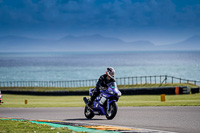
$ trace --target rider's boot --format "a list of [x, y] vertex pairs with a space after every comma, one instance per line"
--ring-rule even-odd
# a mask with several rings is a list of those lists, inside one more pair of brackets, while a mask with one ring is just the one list
[[88, 103], [88, 105], [91, 109], [93, 104], [93, 103], [96, 97], [94, 94], [89, 100]]
[[91, 108], [93, 104], [93, 100], [92, 102], [91, 99], [89, 99], [88, 104], [89, 107]]
[[88, 104], [87, 104], [91, 109], [93, 104], [93, 103], [97, 96], [99, 95], [100, 91], [96, 89], [94, 89], [94, 91], [90, 99], [89, 100]]

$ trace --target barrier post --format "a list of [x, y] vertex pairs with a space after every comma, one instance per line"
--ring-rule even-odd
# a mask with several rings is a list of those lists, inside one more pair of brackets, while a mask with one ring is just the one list
[[165, 102], [165, 94], [161, 94], [161, 102]]
[[25, 100], [25, 104], [29, 103], [28, 102], [28, 100]]
[[176, 87], [175, 90], [175, 94], [178, 95], [179, 93], [179, 87]]

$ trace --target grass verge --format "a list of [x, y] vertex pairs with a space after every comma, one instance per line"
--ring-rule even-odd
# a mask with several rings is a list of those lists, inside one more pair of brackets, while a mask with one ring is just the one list
[[37, 124], [31, 123], [27, 121], [20, 121], [4, 120], [0, 120], [0, 133], [19, 133], [17, 132], [24, 133], [48, 133], [46, 132], [51, 133], [71, 133], [74, 131], [69, 130], [66, 128], [53, 128], [47, 125]]
[[[96, 86], [91, 86], [89, 87], [72, 87], [74, 88], [67, 87], [63, 88], [59, 87], [0, 87], [0, 90], [7, 90], [24, 91], [37, 91], [41, 92], [50, 91], [88, 91], [89, 88], [93, 88]], [[118, 85], [119, 90], [120, 89], [135, 88], [144, 88], [155, 87], [159, 87], [160, 84], [137, 84], [135, 85]], [[191, 88], [196, 87], [200, 87], [198, 86], [193, 84], [187, 83], [189, 84], [185, 83], [181, 83], [183, 84], [177, 83], [172, 84], [166, 83], [168, 84], [162, 84], [161, 88], [162, 87], [166, 87], [179, 86], [190, 86]]]
[[[81, 107], [85, 106], [83, 100], [83, 96], [38, 96], [18, 95], [12, 95], [4, 94], [3, 97], [2, 101], [4, 102], [0, 107]], [[200, 106], [200, 93], [196, 93], [198, 94], [177, 95], [166, 95], [165, 97], [166, 101], [165, 102], [161, 102], [160, 97], [160, 95], [136, 95], [124, 96], [120, 97], [119, 101], [118, 102], [118, 106], [122, 107], [123, 106]], [[25, 100], [29, 100], [27, 104], [25, 104]]]

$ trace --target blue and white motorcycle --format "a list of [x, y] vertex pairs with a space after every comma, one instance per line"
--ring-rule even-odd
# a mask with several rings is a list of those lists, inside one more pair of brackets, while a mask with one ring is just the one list
[[[110, 120], [114, 118], [117, 113], [118, 108], [117, 103], [118, 100], [121, 95], [121, 93], [117, 87], [116, 82], [112, 82], [108, 84], [107, 83], [107, 88], [104, 90], [100, 90], [100, 94], [94, 101], [92, 107], [88, 107], [88, 100], [85, 96], [83, 99], [86, 105], [85, 108], [84, 112], [85, 116], [87, 119], [91, 119], [96, 115], [105, 115], [108, 120]], [[90, 98], [92, 95], [94, 90], [92, 87], [90, 90], [89, 88], [89, 92]]]

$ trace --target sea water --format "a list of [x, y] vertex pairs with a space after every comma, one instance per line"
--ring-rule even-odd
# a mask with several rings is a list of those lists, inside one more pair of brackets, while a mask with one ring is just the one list
[[200, 51], [142, 51], [140, 52], [66, 52], [32, 53], [0, 53], [0, 81], [58, 81], [77, 80], [98, 79], [100, 75], [105, 74], [106, 68], [111, 67], [115, 68], [116, 72], [116, 78], [124, 77], [143, 76], [165, 75], [174, 76], [187, 79], [196, 80], [200, 80]]

